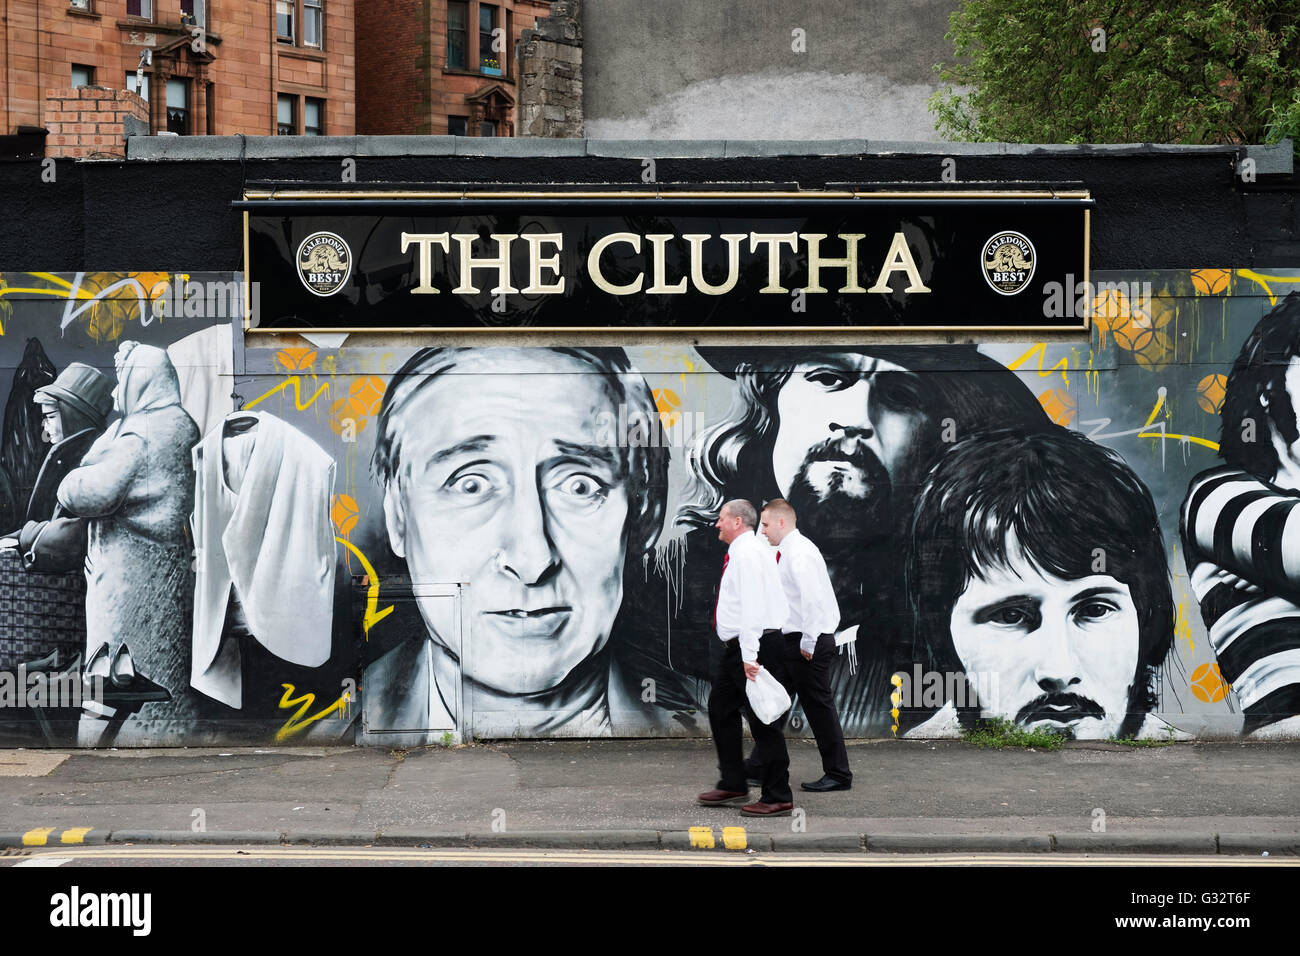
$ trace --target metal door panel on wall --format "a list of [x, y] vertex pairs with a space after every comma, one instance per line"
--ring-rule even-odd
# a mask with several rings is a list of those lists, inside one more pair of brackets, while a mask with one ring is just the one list
[[[357, 743], [369, 745], [414, 746], [436, 743], [454, 743], [468, 738], [468, 720], [458, 722], [458, 715], [465, 715], [461, 656], [465, 623], [464, 585], [456, 584], [412, 584], [384, 597], [384, 604], [393, 608], [393, 617], [406, 623], [406, 636], [380, 652], [363, 667], [361, 694], [362, 727]], [[437, 634], [425, 621], [436, 621]]]

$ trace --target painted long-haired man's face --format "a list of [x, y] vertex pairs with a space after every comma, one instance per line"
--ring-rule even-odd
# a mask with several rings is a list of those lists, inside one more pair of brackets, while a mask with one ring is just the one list
[[1025, 727], [1061, 730], [1077, 738], [1108, 738], [1116, 734], [1126, 715], [1139, 657], [1140, 632], [1139, 615], [1129, 586], [1106, 573], [1079, 578], [1061, 578], [1031, 562], [1013, 536], [1007, 543], [1008, 564], [984, 569], [981, 575], [971, 578], [951, 609], [950, 631], [953, 647], [970, 682], [981, 689], [981, 708]]
[[895, 512], [891, 498], [901, 487], [915, 485], [935, 450], [927, 440], [935, 425], [926, 411], [920, 376], [885, 360], [857, 353], [826, 351], [796, 365], [776, 398], [778, 424], [773, 447], [773, 468], [777, 486], [799, 516], [801, 525], [815, 540], [848, 534], [858, 538], [890, 534], [894, 529]]
[[[393, 551], [405, 557], [413, 582], [469, 582], [474, 611], [467, 676], [501, 693], [523, 695], [554, 689], [580, 664], [605, 647], [621, 602], [629, 501], [622, 450], [597, 439], [601, 413], [617, 409], [618, 400], [605, 378], [579, 359], [547, 350], [519, 350], [458, 357], [456, 367], [423, 386], [405, 410], [400, 469], [386, 487], [385, 510]], [[444, 644], [453, 632], [448, 601], [422, 601], [419, 608], [434, 639]]]

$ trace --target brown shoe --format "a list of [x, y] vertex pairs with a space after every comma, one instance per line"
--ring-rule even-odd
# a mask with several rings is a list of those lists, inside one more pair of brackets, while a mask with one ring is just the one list
[[699, 804], [709, 806], [734, 805], [748, 800], [748, 792], [737, 792], [715, 789], [706, 792], [700, 793], [697, 798]]
[[756, 802], [741, 807], [741, 814], [751, 816], [790, 816], [794, 806], [792, 802], [784, 803], [770, 803]]

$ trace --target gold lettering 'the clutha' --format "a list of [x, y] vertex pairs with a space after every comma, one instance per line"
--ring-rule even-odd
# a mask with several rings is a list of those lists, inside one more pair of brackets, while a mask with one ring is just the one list
[[[865, 290], [859, 282], [859, 245], [865, 234], [741, 233], [715, 235], [616, 232], [603, 235], [592, 244], [586, 259], [587, 274], [595, 287], [612, 296], [639, 294], [680, 295], [692, 290], [711, 296], [723, 295], [735, 289], [741, 273], [742, 246], [748, 238], [747, 253], [750, 258], [766, 258], [766, 283], [758, 292], [777, 295], [789, 291], [781, 284], [783, 255], [797, 255], [801, 241], [805, 245], [808, 277], [803, 293], [820, 294], [830, 291], [820, 281], [827, 270], [843, 270], [845, 282], [837, 289], [840, 294], [890, 293], [888, 281], [896, 271], [907, 276], [906, 293], [929, 293], [903, 232], [895, 232], [874, 284]], [[482, 238], [476, 234], [400, 234], [402, 253], [415, 246], [418, 282], [412, 294], [439, 294], [434, 284], [434, 246], [443, 252], [444, 266], [451, 259], [458, 268], [459, 282], [451, 291], [460, 295], [480, 293], [475, 274], [496, 275], [491, 294], [513, 294], [521, 291], [512, 283], [512, 244], [521, 238], [527, 246], [527, 284], [522, 293], [532, 295], [564, 293], [567, 279], [560, 274], [563, 234], [491, 234], [487, 239], [496, 244], [496, 255], [475, 256], [474, 243]], [[706, 280], [706, 247], [715, 248], [720, 242], [725, 248], [726, 272], [722, 281]], [[622, 266], [620, 278], [627, 281], [612, 282], [604, 273], [608, 253], [618, 260], [639, 259], [637, 272]], [[669, 278], [670, 243], [679, 238], [687, 244], [680, 275]], [[842, 242], [843, 256], [824, 254], [823, 243]], [[612, 248], [627, 246], [621, 257]]]

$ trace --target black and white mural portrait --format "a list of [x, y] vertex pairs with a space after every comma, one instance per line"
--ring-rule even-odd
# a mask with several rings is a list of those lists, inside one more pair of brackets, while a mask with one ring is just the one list
[[[607, 343], [599, 346], [429, 345], [429, 338], [376, 339], [363, 333], [247, 335], [232, 318], [157, 314], [168, 283], [230, 283], [232, 275], [146, 273], [0, 275], [0, 377], [8, 386], [0, 469], [0, 743], [14, 747], [276, 742], [430, 744], [479, 737], [704, 736], [713, 660], [723, 652], [712, 622], [725, 548], [714, 525], [723, 501], [786, 499], [825, 558], [841, 613], [830, 683], [848, 737], [948, 737], [991, 717], [1093, 739], [1297, 735], [1300, 726], [1300, 275], [1196, 270], [1097, 275], [1089, 338], [946, 345], [716, 345]], [[73, 695], [29, 694], [36, 673]], [[807, 733], [798, 699], [787, 732]]]
[[[602, 419], [631, 415], [647, 424], [658, 415], [649, 388], [619, 349], [434, 349], [418, 351], [398, 370], [388, 385], [377, 425], [374, 472], [383, 489], [383, 512], [390, 548], [404, 560], [411, 583], [465, 582], [472, 602], [468, 644], [452, 642], [454, 603], [415, 598], [429, 639], [396, 647], [369, 667], [365, 682], [385, 710], [451, 708], [454, 683], [465, 680], [477, 712], [476, 729], [494, 735], [606, 735], [623, 723], [640, 730], [639, 685], [629, 695], [622, 663], [612, 644], [627, 576], [643, 567], [659, 536], [666, 503], [668, 449], [607, 441], [601, 434]], [[399, 668], [430, 676], [433, 681], [393, 682], [384, 676]], [[443, 717], [379, 717], [394, 726]]]

